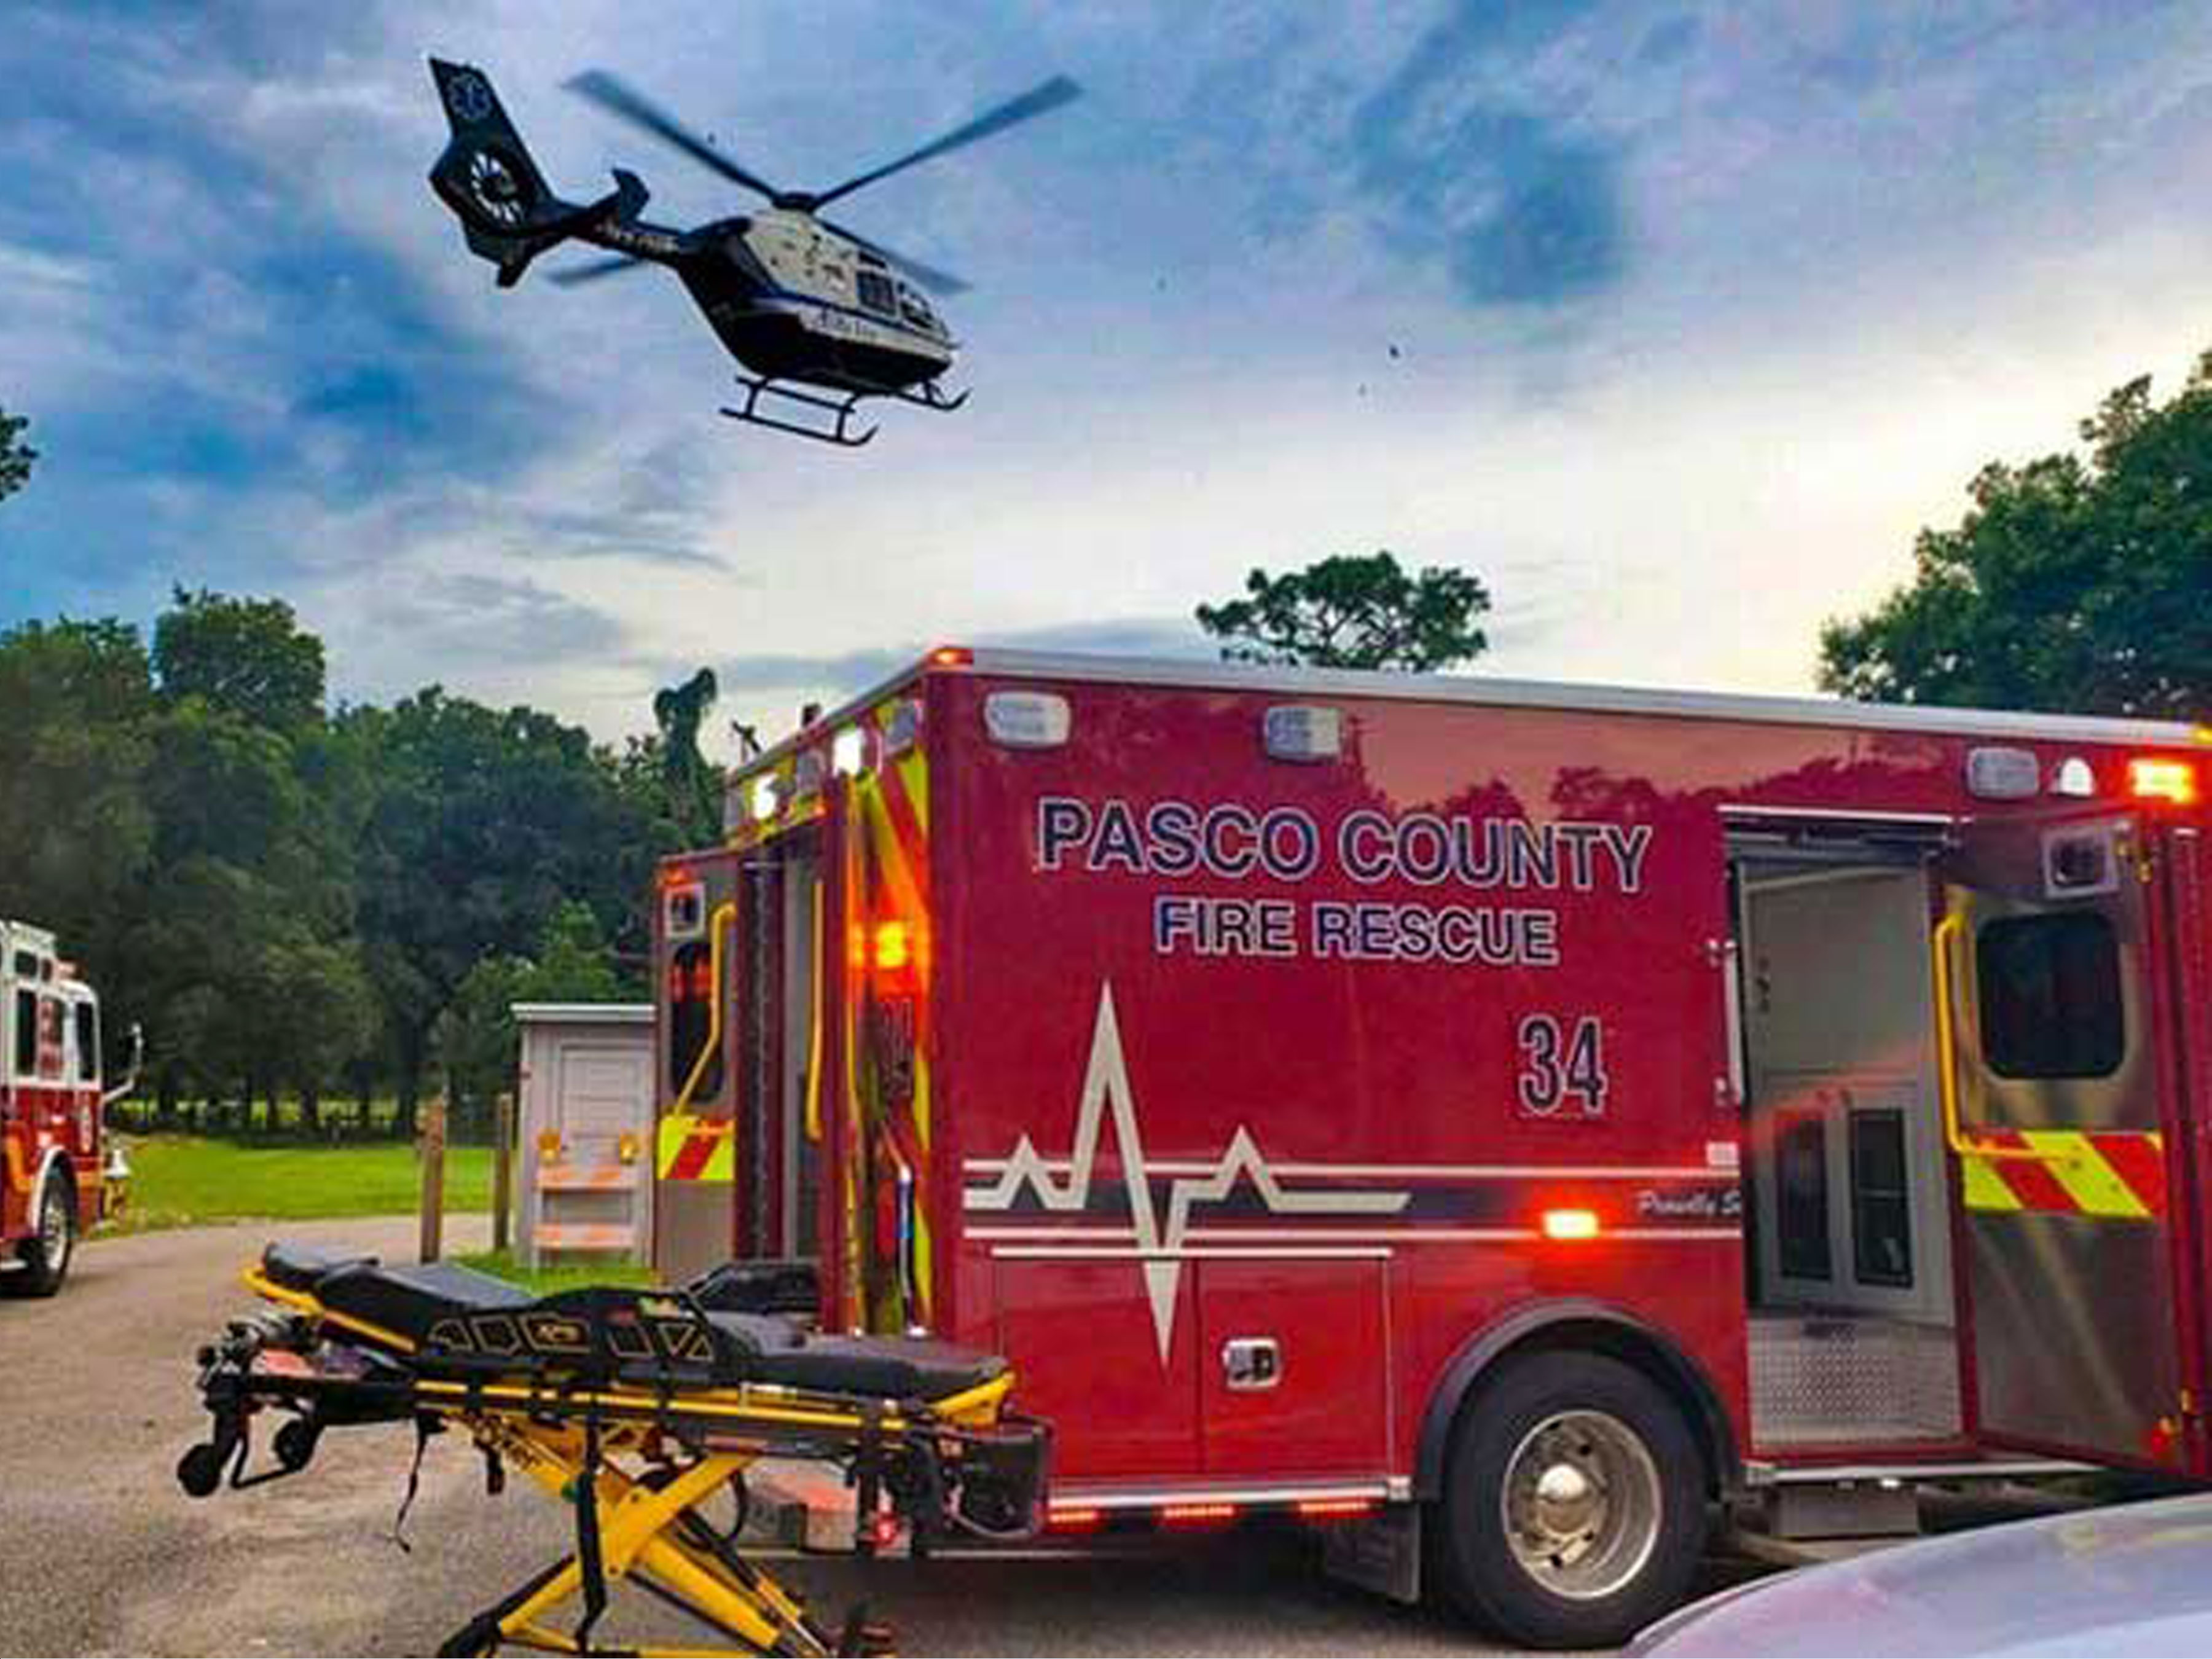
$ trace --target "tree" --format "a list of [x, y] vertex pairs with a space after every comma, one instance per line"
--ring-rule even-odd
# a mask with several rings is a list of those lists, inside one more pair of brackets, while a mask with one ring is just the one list
[[276, 731], [297, 732], [321, 720], [325, 686], [325, 650], [320, 638], [300, 628], [290, 605], [278, 599], [244, 599], [177, 586], [171, 608], [156, 623], [152, 662], [164, 697], [172, 702], [197, 696], [213, 707]]
[[2051, 454], [2016, 466], [1993, 461], [1971, 483], [1972, 507], [1954, 529], [1923, 529], [1914, 545], [1915, 575], [1861, 618], [1828, 622], [1820, 637], [1822, 684], [1857, 699], [2201, 719], [2212, 705], [2212, 353], [2205, 354], [2172, 400], [2154, 404], [2148, 376], [2118, 387], [2080, 428], [2088, 453]]
[[668, 816], [686, 846], [707, 845], [718, 838], [720, 822], [721, 773], [706, 760], [699, 747], [699, 733], [719, 695], [716, 678], [710, 668], [702, 667], [684, 684], [661, 689], [653, 700], [653, 712], [659, 732], [663, 789], [668, 804]]
[[481, 959], [469, 972], [438, 1024], [438, 1049], [465, 1119], [473, 1126], [489, 1122], [488, 1106], [494, 1095], [515, 1088], [519, 1041], [512, 1011], [516, 1003], [617, 1003], [625, 998], [599, 921], [587, 905], [566, 900], [555, 909], [534, 957], [491, 956]]
[[154, 702], [147, 657], [137, 630], [118, 621], [28, 623], [0, 634], [0, 917], [21, 918], [53, 927], [108, 1000], [110, 1029], [120, 1032], [136, 1013], [136, 963], [127, 939], [150, 872], [156, 828], [143, 786], [150, 751], [145, 721]]
[[644, 905], [656, 849], [643, 818], [617, 787], [612, 765], [581, 731], [528, 708], [495, 711], [431, 687], [388, 709], [350, 709], [338, 722], [345, 743], [357, 750], [373, 798], [361, 829], [359, 923], [365, 963], [385, 1012], [397, 1064], [401, 1121], [410, 1124], [424, 1071], [433, 1057], [437, 1023], [481, 959], [530, 952], [565, 899], [585, 902], [605, 926], [621, 926]]
[[25, 417], [9, 416], [4, 408], [0, 408], [0, 501], [18, 491], [27, 483], [33, 463], [38, 459], [40, 453], [21, 441], [28, 422]]
[[1487, 648], [1486, 636], [1474, 620], [1490, 608], [1489, 594], [1480, 579], [1458, 569], [1432, 567], [1409, 576], [1388, 550], [1367, 556], [1336, 555], [1278, 577], [1255, 568], [1245, 580], [1247, 598], [1196, 608], [1201, 628], [1221, 641], [1224, 659], [1334, 667], [1432, 672], [1469, 660]]

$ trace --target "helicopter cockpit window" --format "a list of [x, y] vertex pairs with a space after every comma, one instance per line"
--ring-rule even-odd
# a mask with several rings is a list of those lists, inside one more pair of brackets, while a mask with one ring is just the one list
[[860, 304], [866, 309], [889, 316], [898, 315], [894, 285], [889, 278], [879, 272], [863, 270], [857, 273], [857, 289]]

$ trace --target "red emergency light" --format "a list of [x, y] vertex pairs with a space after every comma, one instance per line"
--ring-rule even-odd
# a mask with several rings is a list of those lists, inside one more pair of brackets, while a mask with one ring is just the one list
[[1294, 1505], [1296, 1516], [1303, 1519], [1353, 1518], [1370, 1514], [1376, 1507], [1374, 1500], [1367, 1498], [1327, 1498], [1302, 1500]]
[[1164, 1505], [1158, 1513], [1162, 1524], [1170, 1526], [1206, 1525], [1233, 1521], [1238, 1513], [1237, 1504], [1223, 1502], [1198, 1502]]

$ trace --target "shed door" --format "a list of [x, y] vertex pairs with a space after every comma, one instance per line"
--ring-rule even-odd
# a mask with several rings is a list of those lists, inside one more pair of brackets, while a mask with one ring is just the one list
[[1947, 870], [1946, 910], [1935, 938], [1948, 1139], [1960, 1173], [1981, 1433], [1990, 1442], [2123, 1464], [2203, 1468], [2203, 1451], [2185, 1417], [2197, 1366], [2185, 1349], [2178, 1275], [2185, 1272], [2187, 1111], [2174, 1066], [2177, 930], [2198, 920], [2172, 902], [2172, 851], [2140, 816], [2105, 813], [1970, 827]]

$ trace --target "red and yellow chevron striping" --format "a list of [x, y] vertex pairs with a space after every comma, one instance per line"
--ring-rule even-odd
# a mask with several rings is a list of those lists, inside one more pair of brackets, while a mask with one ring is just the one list
[[2014, 1130], [1979, 1129], [1960, 1159], [1964, 1202], [1969, 1210], [1988, 1213], [2031, 1212], [2069, 1214], [2115, 1221], [2162, 1222], [2167, 1209], [2162, 1138], [2156, 1132], [2091, 1132], [2048, 1129]]
[[729, 1183], [735, 1180], [735, 1123], [732, 1121], [669, 1114], [659, 1119], [657, 1137], [657, 1170], [660, 1179]]

